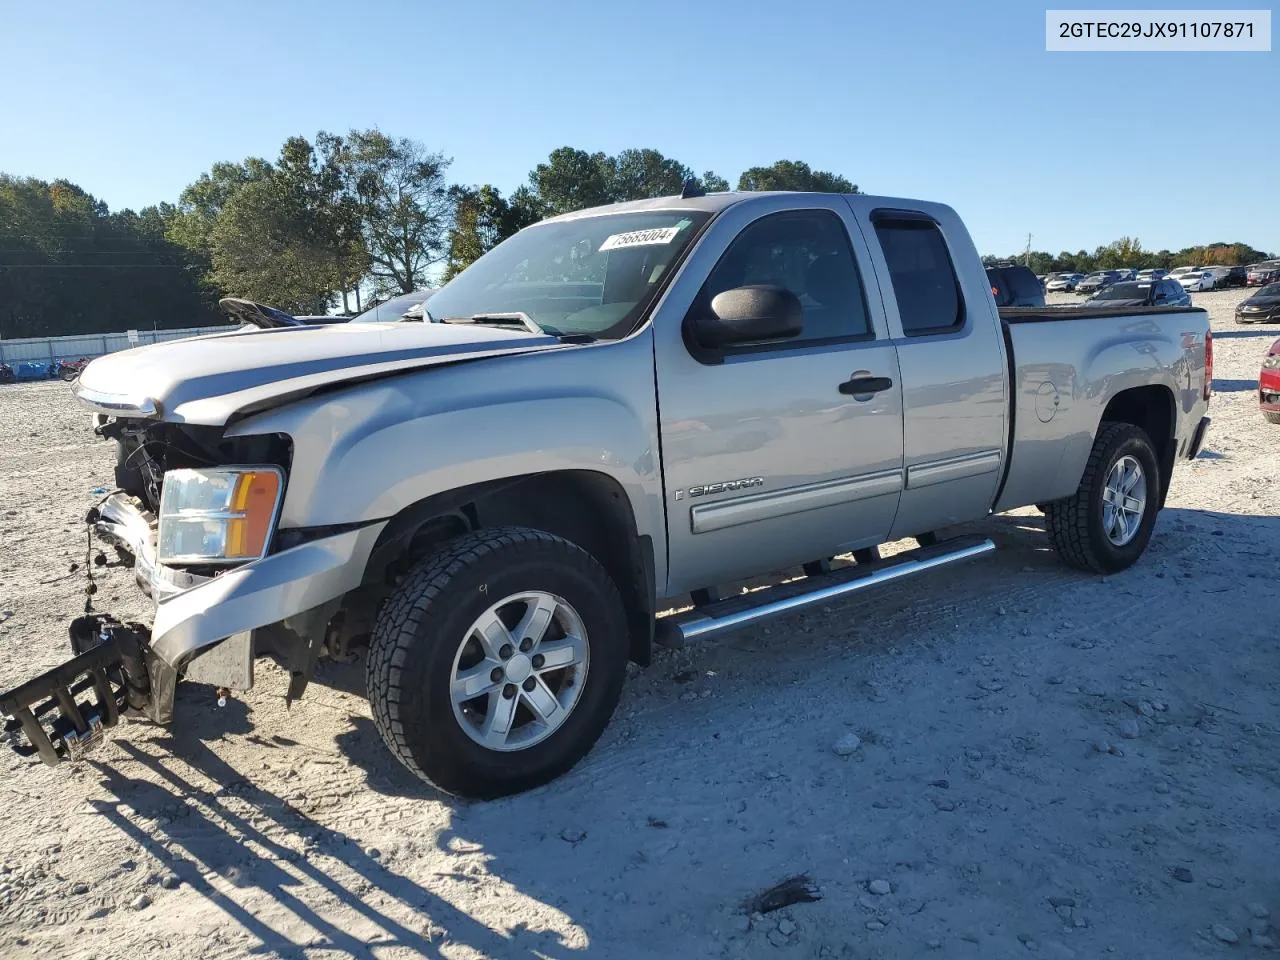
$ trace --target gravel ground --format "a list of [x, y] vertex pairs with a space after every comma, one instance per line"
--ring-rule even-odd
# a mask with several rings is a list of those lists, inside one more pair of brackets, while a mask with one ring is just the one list
[[[209, 687], [182, 685], [174, 730], [126, 723], [87, 763], [51, 770], [4, 752], [0, 758], [0, 953], [4, 957], [447, 957], [1164, 957], [1260, 955], [1280, 933], [1280, 755], [1280, 657], [1277, 653], [1280, 429], [1261, 419], [1253, 392], [1261, 357], [1280, 327], [1235, 327], [1236, 290], [1194, 296], [1213, 313], [1217, 380], [1207, 450], [1180, 468], [1147, 556], [1131, 570], [1108, 579], [1068, 572], [1054, 560], [1034, 509], [978, 524], [999, 543], [997, 556], [899, 590], [836, 605], [690, 651], [660, 654], [651, 669], [634, 671], [616, 720], [587, 760], [559, 782], [516, 798], [476, 806], [445, 801], [406, 775], [382, 748], [361, 695], [362, 663], [326, 664], [304, 699], [286, 711], [281, 671], [261, 667], [256, 690], [219, 710]], [[110, 475], [111, 457], [61, 383], [0, 387], [0, 688], [66, 657], [65, 621], [83, 605], [85, 543], [78, 521]], [[807, 872], [822, 899], [752, 916], [743, 901], [787, 877]], [[137, 617], [144, 612], [125, 569], [101, 569], [99, 606]]]

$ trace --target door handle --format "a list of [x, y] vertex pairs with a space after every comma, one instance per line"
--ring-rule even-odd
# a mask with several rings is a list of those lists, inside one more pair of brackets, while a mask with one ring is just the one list
[[838, 389], [840, 393], [848, 395], [868, 395], [878, 393], [892, 388], [893, 382], [889, 377], [861, 376], [855, 375], [851, 379], [840, 384]]

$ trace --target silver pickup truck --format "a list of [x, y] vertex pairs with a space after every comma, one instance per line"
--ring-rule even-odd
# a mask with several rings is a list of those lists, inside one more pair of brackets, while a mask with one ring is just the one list
[[[0, 697], [17, 745], [51, 763], [83, 755], [123, 713], [170, 723], [179, 678], [210, 684], [224, 694], [252, 686], [255, 657], [272, 656], [290, 672], [289, 698], [300, 696], [319, 659], [367, 643], [367, 687], [375, 723], [390, 750], [414, 773], [452, 794], [487, 798], [523, 790], [567, 772], [595, 743], [617, 705], [628, 660], [646, 664], [654, 644], [676, 646], [991, 552], [984, 537], [944, 538], [946, 527], [1029, 504], [1041, 507], [1051, 542], [1067, 565], [1108, 575], [1125, 569], [1143, 554], [1178, 460], [1196, 456], [1208, 424], [1212, 346], [1206, 312], [1188, 307], [997, 309], [976, 248], [956, 213], [945, 205], [882, 197], [783, 193], [694, 195], [583, 210], [544, 221], [506, 240], [430, 297], [421, 321], [239, 330], [131, 350], [92, 361], [73, 388], [102, 436], [118, 444], [117, 491], [88, 514], [93, 534], [136, 562], [137, 581], [156, 603], [150, 626], [92, 614], [71, 623], [73, 660]], [[733, 586], [741, 579], [799, 567], [806, 575], [746, 594]], [[910, 537], [919, 545], [881, 559], [877, 546]]]

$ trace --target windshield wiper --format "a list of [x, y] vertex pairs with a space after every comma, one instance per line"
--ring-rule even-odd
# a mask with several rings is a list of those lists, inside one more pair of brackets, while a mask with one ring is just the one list
[[527, 314], [521, 311], [508, 312], [482, 313], [466, 317], [441, 318], [438, 322], [445, 323], [464, 323], [487, 324], [498, 326], [521, 326], [530, 332], [554, 337], [565, 343], [594, 343], [597, 337], [584, 333], [566, 333], [551, 327], [545, 327], [537, 323]]
[[544, 334], [548, 332], [527, 314], [521, 311], [507, 312], [480, 313], [465, 317], [441, 318], [440, 323], [469, 323], [500, 326], [521, 326], [530, 332]]

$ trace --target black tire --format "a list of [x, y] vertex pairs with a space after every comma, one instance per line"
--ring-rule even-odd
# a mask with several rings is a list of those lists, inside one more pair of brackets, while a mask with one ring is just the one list
[[[1052, 543], [1062, 562], [1078, 569], [1098, 573], [1114, 573], [1128, 568], [1143, 554], [1150, 539], [1161, 501], [1161, 478], [1153, 444], [1144, 430], [1131, 424], [1104, 422], [1097, 435], [1078, 489], [1074, 495], [1045, 505], [1045, 524]], [[1124, 456], [1133, 456], [1141, 466], [1147, 484], [1146, 501], [1136, 533], [1128, 543], [1118, 547], [1109, 539], [1103, 527], [1103, 496], [1108, 476], [1113, 466]]]
[[79, 371], [75, 369], [63, 369], [60, 374], [61, 379], [65, 382], [73, 382], [79, 377]]
[[[415, 567], [381, 607], [371, 641], [365, 671], [374, 724], [392, 753], [412, 772], [444, 792], [469, 799], [489, 799], [528, 790], [563, 775], [588, 753], [608, 724], [620, 698], [629, 650], [624, 606], [616, 585], [596, 559], [575, 544], [545, 532], [521, 527], [498, 527], [463, 536]], [[589, 660], [584, 687], [567, 720], [546, 739], [525, 749], [505, 752], [486, 748], [469, 737], [455, 715], [449, 691], [455, 656], [471, 625], [493, 604], [515, 593], [543, 590], [566, 600], [580, 617], [587, 636]]]
[[1280, 424], [1280, 413], [1268, 411], [1263, 411], [1264, 418], [1269, 422], [1273, 424]]

